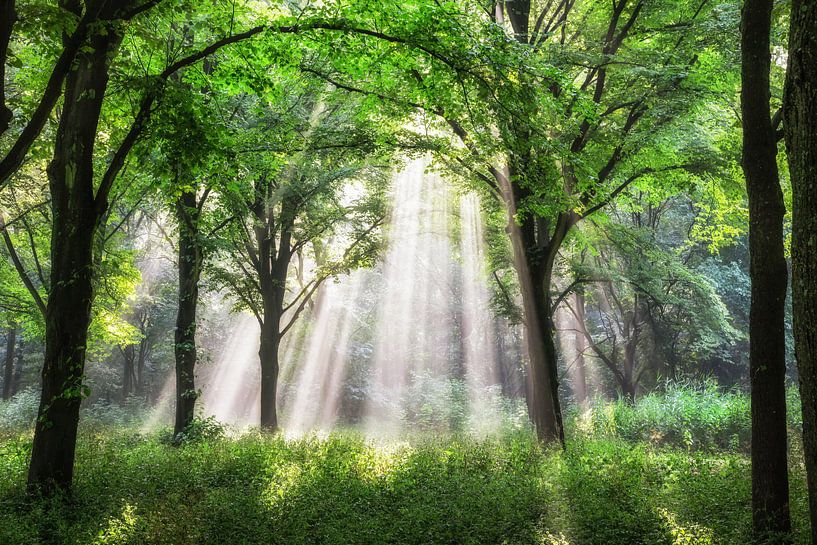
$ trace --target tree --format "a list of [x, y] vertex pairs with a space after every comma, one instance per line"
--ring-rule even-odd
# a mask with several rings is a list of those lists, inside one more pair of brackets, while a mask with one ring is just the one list
[[799, 374], [803, 416], [803, 434], [804, 452], [807, 471], [812, 533], [812, 542], [817, 544], [817, 327], [817, 212], [817, 121], [817, 3], [805, 0], [793, 0], [791, 8], [788, 53], [789, 57], [786, 78], [784, 104], [784, 127], [793, 195], [792, 200], [792, 292], [795, 350]]
[[[278, 430], [277, 396], [280, 342], [295, 324], [324, 281], [372, 257], [377, 239], [374, 235], [383, 218], [381, 191], [375, 191], [367, 197], [349, 199], [343, 191], [355, 193], [353, 183], [380, 174], [365, 157], [372, 149], [374, 135], [366, 127], [367, 117], [356, 112], [361, 103], [344, 94], [322, 91], [323, 82], [307, 81], [286, 85], [290, 97], [258, 118], [251, 118], [245, 133], [254, 137], [246, 146], [256, 154], [244, 156], [243, 171], [225, 196], [227, 214], [234, 219], [225, 230], [228, 234], [220, 262], [213, 264], [211, 274], [216, 284], [225, 286], [236, 299], [238, 308], [251, 311], [260, 325], [261, 400], [260, 427], [270, 431]], [[302, 264], [297, 273], [301, 280], [294, 289], [290, 278], [292, 262], [314, 249], [312, 277], [305, 275]]]
[[788, 274], [783, 241], [784, 204], [777, 166], [777, 138], [770, 110], [770, 75], [771, 61], [770, 42], [773, 4], [772, 0], [745, 0], [741, 23], [742, 73], [741, 107], [743, 130], [743, 164], [749, 205], [750, 274], [752, 286], [750, 318], [750, 366], [752, 413], [752, 502], [754, 535], [757, 542], [784, 541], [790, 530], [785, 383], [786, 360], [784, 324]]
[[5, 360], [3, 374], [3, 381], [2, 400], [9, 400], [13, 394], [13, 378], [15, 351], [16, 346], [17, 328], [16, 324], [10, 324], [7, 329], [6, 338], [6, 343]]

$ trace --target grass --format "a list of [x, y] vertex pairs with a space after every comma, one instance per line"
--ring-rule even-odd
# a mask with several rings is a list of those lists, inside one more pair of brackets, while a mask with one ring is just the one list
[[[212, 420], [199, 421], [182, 447], [171, 446], [168, 432], [138, 434], [139, 410], [104, 406], [86, 408], [79, 440], [74, 491], [70, 499], [31, 501], [25, 494], [25, 473], [32, 440], [29, 428], [36, 410], [36, 394], [28, 393], [0, 406], [0, 545], [35, 544], [174, 544], [352, 544], [743, 545], [750, 542], [750, 468], [747, 453], [750, 429], [748, 400], [744, 394], [720, 391], [712, 385], [686, 385], [642, 397], [635, 405], [607, 402], [568, 416], [568, 450], [544, 450], [525, 429], [487, 440], [420, 433], [403, 442], [374, 444], [350, 433], [293, 440], [253, 432], [229, 438]], [[792, 516], [795, 530], [794, 545], [808, 544], [807, 500], [800, 442], [799, 400], [793, 392], [790, 398]]]
[[[142, 435], [120, 430], [86, 431], [80, 437], [74, 493], [70, 501], [28, 501], [23, 491], [30, 434], [6, 434], [0, 441], [0, 543], [9, 545], [42, 543], [77, 544], [477, 544], [743, 544], [748, 542], [750, 480], [748, 463], [744, 455], [660, 448], [612, 439], [593, 440], [575, 439], [566, 451], [545, 451], [525, 433], [489, 440], [428, 436], [409, 443], [374, 445], [350, 434], [293, 441], [252, 433], [237, 438], [211, 437], [173, 448], [156, 435]], [[798, 543], [807, 543], [802, 473], [795, 465], [793, 504]]]

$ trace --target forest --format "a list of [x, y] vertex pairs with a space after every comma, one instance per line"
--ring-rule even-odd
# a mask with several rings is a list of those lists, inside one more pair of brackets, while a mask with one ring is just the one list
[[817, 0], [0, 0], [0, 544], [318, 544], [817, 545]]

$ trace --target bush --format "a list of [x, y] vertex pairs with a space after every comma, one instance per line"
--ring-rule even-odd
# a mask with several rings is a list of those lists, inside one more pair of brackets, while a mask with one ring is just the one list
[[39, 392], [33, 388], [28, 388], [19, 392], [7, 401], [0, 401], [0, 430], [5, 431], [13, 431], [33, 428], [37, 416], [39, 404]]
[[[568, 419], [569, 425], [577, 437], [596, 437], [619, 438], [635, 443], [640, 442], [677, 447], [689, 450], [726, 450], [748, 452], [751, 438], [750, 396], [741, 392], [720, 390], [714, 382], [705, 382], [700, 384], [668, 384], [663, 391], [650, 393], [641, 397], [633, 404], [620, 400], [612, 402], [598, 402], [585, 412], [573, 411]], [[790, 388], [787, 394], [789, 402], [789, 425], [795, 436], [802, 428], [797, 388]]]

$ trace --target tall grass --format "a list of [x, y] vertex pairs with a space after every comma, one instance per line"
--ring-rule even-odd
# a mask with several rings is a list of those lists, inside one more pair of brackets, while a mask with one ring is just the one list
[[[732, 390], [723, 392], [713, 381], [700, 384], [669, 384], [661, 391], [651, 393], [638, 398], [633, 405], [623, 400], [610, 402], [598, 401], [586, 410], [575, 409], [571, 412], [568, 427], [577, 437], [594, 438], [615, 438], [633, 442], [643, 442], [655, 445], [664, 445], [691, 450], [726, 450], [748, 452], [751, 438], [750, 400], [747, 394]], [[792, 438], [797, 438], [802, 429], [799, 397], [796, 387], [791, 387], [787, 393], [789, 403], [788, 418]]]

